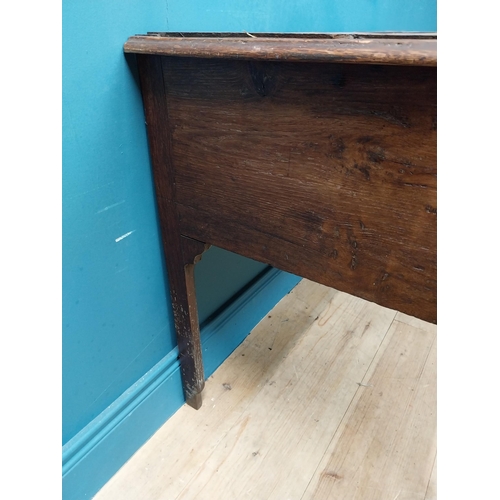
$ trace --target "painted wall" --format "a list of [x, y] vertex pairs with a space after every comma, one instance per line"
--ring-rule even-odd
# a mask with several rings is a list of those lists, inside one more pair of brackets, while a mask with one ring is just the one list
[[207, 3], [200, 0], [166, 0], [167, 16], [166, 31], [227, 31], [288, 32], [341, 32], [400, 31], [437, 31], [436, 0], [422, 0], [416, 1], [404, 0], [264, 0], [251, 2], [243, 0], [213, 0]]
[[[122, 47], [128, 36], [153, 31], [436, 31], [436, 0], [287, 0], [246, 1], [240, 0], [178, 0], [120, 1], [64, 0], [63, 12], [63, 443], [67, 442], [90, 423], [141, 377], [172, 351], [175, 341], [160, 242], [141, 99], [134, 73], [135, 67], [124, 58]], [[196, 271], [197, 292], [202, 321], [266, 266], [213, 248], [204, 256]]]
[[[70, 2], [64, 8], [63, 156], [63, 444], [69, 440], [175, 346], [175, 338], [165, 281], [142, 107], [138, 88], [122, 53], [122, 46], [128, 35], [151, 28], [164, 28], [166, 21], [165, 4], [151, 2], [147, 9], [140, 3], [104, 3]], [[266, 266], [217, 249], [211, 249], [195, 269], [201, 320], [207, 317]]]

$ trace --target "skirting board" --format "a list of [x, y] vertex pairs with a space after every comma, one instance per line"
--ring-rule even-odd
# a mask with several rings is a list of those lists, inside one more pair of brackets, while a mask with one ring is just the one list
[[[156, 431], [170, 417], [184, 404], [177, 348], [174, 349], [98, 416], [63, 446], [63, 500], [91, 499], [99, 490], [118, 470]], [[245, 338], [264, 316], [300, 281], [299, 277], [274, 269], [270, 269], [217, 315], [201, 327], [202, 344], [205, 368], [205, 377], [208, 378]]]

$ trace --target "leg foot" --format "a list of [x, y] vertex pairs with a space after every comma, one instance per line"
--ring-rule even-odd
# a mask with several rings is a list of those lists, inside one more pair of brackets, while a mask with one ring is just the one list
[[194, 395], [190, 398], [186, 400], [186, 403], [197, 411], [202, 405], [202, 394], [201, 392]]

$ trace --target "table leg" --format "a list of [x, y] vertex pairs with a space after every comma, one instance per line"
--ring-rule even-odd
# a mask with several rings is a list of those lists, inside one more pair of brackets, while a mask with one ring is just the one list
[[201, 255], [209, 246], [207, 244], [181, 236], [180, 240], [181, 250], [181, 261], [172, 260], [172, 254], [167, 264], [169, 277], [170, 289], [179, 353], [183, 386], [186, 402], [195, 409], [200, 409], [202, 402], [201, 393], [204, 387], [204, 374], [195, 288], [194, 277], [194, 265], [201, 259]]
[[140, 77], [144, 108], [148, 132], [152, 167], [155, 183], [163, 245], [168, 275], [179, 353], [184, 394], [188, 404], [196, 409], [201, 407], [201, 395], [204, 385], [204, 375], [194, 281], [194, 265], [208, 245], [199, 241], [181, 236], [174, 192], [175, 183], [171, 151], [170, 124], [168, 118], [167, 98], [163, 78], [162, 60], [157, 56], [138, 55], [137, 60]]

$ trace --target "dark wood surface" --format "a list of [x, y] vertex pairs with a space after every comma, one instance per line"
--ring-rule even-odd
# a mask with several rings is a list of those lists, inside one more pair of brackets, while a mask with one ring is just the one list
[[[232, 45], [215, 58], [210, 39], [220, 44], [241, 39], [235, 36], [207, 38], [199, 34], [189, 39], [191, 50], [194, 42], [201, 43], [196, 58], [180, 49], [174, 57], [166, 56], [165, 47], [180, 38], [155, 36], [147, 37], [148, 51], [159, 55], [138, 54], [138, 58], [171, 293], [181, 354], [186, 396], [196, 408], [203, 374], [192, 273], [193, 258], [209, 243], [425, 320], [436, 323], [436, 176], [436, 67], [429, 63], [435, 56], [435, 38], [350, 38], [348, 43], [363, 42], [340, 64], [336, 37], [296, 39], [264, 37], [257, 39], [280, 50], [291, 41], [300, 47], [285, 49], [280, 60], [270, 60], [262, 51], [242, 52], [235, 59]], [[406, 56], [394, 56], [387, 47], [390, 41], [408, 42]], [[415, 42], [433, 42], [434, 48], [416, 58]], [[310, 40], [326, 44], [312, 56], [307, 52]], [[374, 47], [369, 61], [366, 46], [374, 40], [386, 47]], [[128, 41], [125, 49], [135, 51], [137, 46]], [[186, 236], [193, 251], [184, 251]]]
[[208, 245], [182, 236], [179, 227], [179, 219], [174, 198], [174, 180], [171, 159], [171, 150], [167, 104], [162, 72], [162, 64], [161, 57], [139, 57], [138, 62], [145, 113], [148, 129], [149, 144], [162, 234], [162, 240], [166, 261], [175, 326], [176, 330], [184, 392], [186, 401], [197, 410], [201, 405], [201, 393], [205, 384], [202, 358], [194, 279], [194, 265]]
[[145, 36], [133, 36], [125, 43], [125, 51], [130, 53], [164, 55], [179, 57], [193, 57], [230, 59], [283, 60], [301, 62], [307, 61], [431, 66], [436, 66], [437, 58], [436, 37], [428, 34], [301, 34], [276, 35], [268, 34], [232, 33], [207, 35], [202, 33], [192, 34], [177, 34], [158, 33]]

